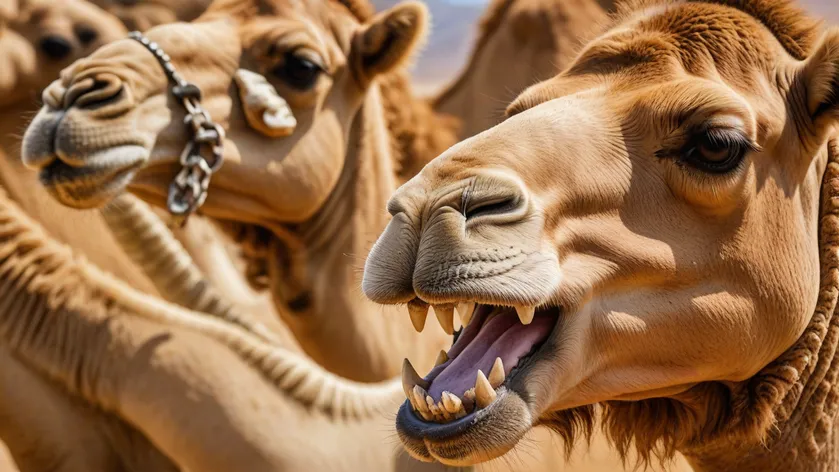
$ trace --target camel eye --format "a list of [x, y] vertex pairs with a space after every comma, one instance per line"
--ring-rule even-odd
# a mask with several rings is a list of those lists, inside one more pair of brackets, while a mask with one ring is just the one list
[[720, 174], [730, 172], [738, 167], [747, 153], [755, 149], [751, 141], [739, 131], [732, 129], [708, 129], [700, 132], [689, 142], [682, 154], [681, 160], [685, 163], [705, 172]]
[[292, 53], [289, 53], [284, 56], [283, 62], [272, 70], [272, 74], [279, 79], [296, 89], [303, 91], [309, 90], [314, 86], [323, 70], [321, 66], [306, 57]]

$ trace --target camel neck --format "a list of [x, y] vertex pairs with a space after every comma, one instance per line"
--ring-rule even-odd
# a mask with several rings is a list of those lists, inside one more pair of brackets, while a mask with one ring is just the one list
[[354, 380], [371, 382], [387, 379], [399, 373], [405, 355], [418, 365], [430, 367], [437, 352], [449, 342], [440, 330], [430, 330], [419, 336], [415, 333], [406, 314], [398, 309], [382, 307], [367, 300], [360, 290], [363, 263], [370, 248], [389, 220], [385, 203], [398, 185], [400, 162], [414, 162], [414, 156], [400, 160], [393, 154], [400, 146], [394, 144], [393, 123], [388, 118], [388, 111], [378, 86], [374, 85], [368, 93], [351, 129], [344, 167], [336, 187], [322, 208], [312, 219], [288, 230], [300, 241], [295, 245], [274, 243], [268, 257], [268, 280], [277, 308], [307, 354], [320, 364], [337, 374]]
[[[832, 139], [828, 145], [828, 162], [823, 176], [819, 230], [819, 245], [821, 268], [819, 295], [814, 314], [798, 341], [776, 360], [751, 379], [733, 389], [729, 414], [734, 425], [730, 434], [724, 434], [698, 448], [683, 452], [697, 471], [735, 470], [743, 472], [773, 470], [789, 472], [830, 471], [839, 470], [837, 426], [839, 418], [839, 363], [836, 356], [839, 343], [839, 316], [836, 311], [839, 294], [839, 178], [839, 141]], [[761, 434], [765, 431], [765, 439], [761, 440]]]

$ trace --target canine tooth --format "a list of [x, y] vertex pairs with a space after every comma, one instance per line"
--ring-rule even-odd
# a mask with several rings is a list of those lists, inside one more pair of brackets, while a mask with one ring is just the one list
[[488, 378], [489, 382], [493, 389], [500, 387], [503, 383], [505, 379], [506, 374], [504, 368], [503, 363], [500, 357], [497, 357], [493, 365]]
[[445, 391], [442, 394], [442, 402], [446, 409], [449, 413], [454, 414], [461, 410], [463, 407], [461, 399], [455, 395], [449, 392]]
[[451, 304], [441, 304], [433, 306], [435, 313], [440, 325], [447, 334], [452, 335], [454, 332], [454, 306]]
[[479, 370], [477, 374], [475, 388], [475, 396], [476, 406], [479, 410], [485, 408], [493, 402], [497, 396], [495, 391], [490, 384], [483, 372]]
[[521, 323], [525, 325], [529, 325], [532, 321], [535, 315], [535, 307], [529, 306], [516, 306], [515, 308]]
[[408, 309], [411, 321], [416, 331], [421, 333], [423, 330], [425, 325], [429, 307], [427, 303], [417, 299], [414, 299], [408, 303]]
[[476, 303], [474, 302], [462, 302], [457, 304], [457, 311], [460, 318], [463, 326], [468, 326], [473, 314]]
[[435, 362], [435, 367], [439, 366], [448, 361], [448, 356], [445, 350], [441, 350], [438, 355]]
[[474, 408], [475, 404], [475, 390], [476, 389], [472, 388], [464, 392], [462, 399], [463, 405], [466, 412], [472, 412]]
[[410, 362], [407, 358], [403, 360], [402, 373], [402, 384], [406, 397], [410, 396], [415, 386], [420, 386], [424, 389], [429, 388], [429, 382], [425, 381], [415, 370]]

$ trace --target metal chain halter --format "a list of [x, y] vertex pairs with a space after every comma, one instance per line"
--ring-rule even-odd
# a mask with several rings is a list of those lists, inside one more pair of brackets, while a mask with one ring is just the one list
[[223, 164], [223, 142], [225, 134], [223, 128], [212, 120], [209, 114], [201, 105], [201, 91], [198, 86], [187, 81], [176, 71], [169, 56], [162, 50], [158, 44], [150, 40], [141, 33], [134, 31], [129, 34], [129, 38], [137, 41], [152, 53], [161, 65], [169, 79], [173, 84], [171, 92], [188, 112], [183, 121], [190, 131], [191, 137], [180, 157], [180, 163], [182, 167], [169, 187], [167, 202], [168, 211], [175, 217], [176, 224], [182, 226], [186, 223], [188, 216], [200, 208], [206, 199], [211, 177]]

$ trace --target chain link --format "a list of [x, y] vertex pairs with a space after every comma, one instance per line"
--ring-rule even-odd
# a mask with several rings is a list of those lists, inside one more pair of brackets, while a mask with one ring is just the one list
[[172, 93], [181, 103], [187, 112], [184, 122], [190, 133], [190, 139], [180, 157], [181, 169], [170, 184], [167, 201], [168, 210], [174, 217], [178, 225], [184, 225], [188, 217], [202, 206], [207, 197], [211, 176], [223, 165], [223, 142], [225, 134], [222, 127], [213, 122], [209, 114], [201, 105], [201, 91], [198, 86], [187, 81], [175, 70], [170, 58], [157, 43], [151, 41], [140, 32], [134, 31], [129, 34], [129, 38], [138, 41], [154, 55], [164, 70], [168, 78], [173, 84]]

